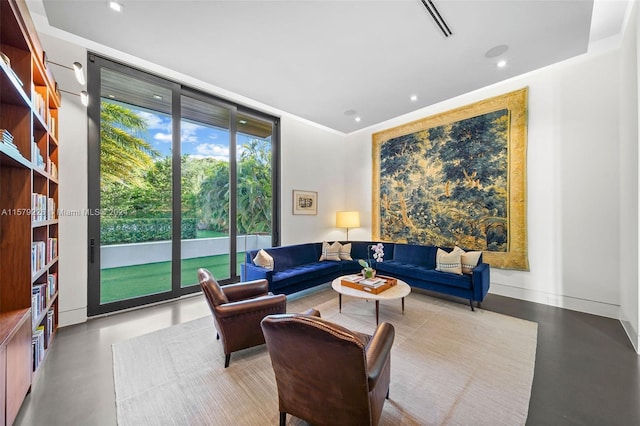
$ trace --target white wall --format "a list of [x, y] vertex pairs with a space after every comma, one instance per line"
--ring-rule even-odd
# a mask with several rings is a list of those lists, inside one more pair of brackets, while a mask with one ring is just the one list
[[[281, 224], [282, 236], [281, 241], [282, 245], [319, 241], [326, 239], [345, 239], [345, 231], [335, 228], [335, 211], [349, 209], [344, 203], [346, 158], [343, 154], [344, 135], [313, 127], [295, 119], [284, 117], [281, 121], [281, 162], [282, 219]], [[294, 190], [318, 191], [318, 215], [292, 215], [292, 191]]]
[[[351, 199], [359, 199], [359, 210], [371, 213], [371, 157], [354, 155], [371, 149], [372, 133], [454, 108], [525, 87], [529, 88], [527, 171], [527, 211], [530, 272], [491, 269], [491, 293], [499, 294], [617, 318], [620, 304], [619, 244], [621, 231], [619, 213], [620, 199], [618, 170], [620, 155], [618, 116], [619, 112], [618, 93], [619, 54], [616, 50], [595, 54], [587, 54], [414, 112], [347, 136], [351, 164], [360, 176], [359, 186], [367, 189], [363, 195], [350, 186], [347, 196]], [[366, 234], [360, 236], [367, 238], [370, 234], [370, 224]]]
[[639, 334], [640, 327], [638, 312], [640, 304], [638, 286], [639, 279], [638, 220], [638, 193], [639, 183], [638, 166], [639, 162], [638, 141], [638, 103], [639, 99], [638, 74], [639, 49], [640, 43], [637, 28], [640, 21], [640, 9], [635, 2], [621, 43], [620, 80], [620, 138], [621, 142], [620, 159], [620, 189], [621, 193], [620, 216], [621, 237], [620, 242], [621, 275], [620, 286], [620, 320], [636, 350], [640, 353]]

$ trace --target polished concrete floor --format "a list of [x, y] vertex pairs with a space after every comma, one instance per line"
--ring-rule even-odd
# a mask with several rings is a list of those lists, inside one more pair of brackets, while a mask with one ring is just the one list
[[[488, 295], [481, 308], [537, 322], [539, 327], [535, 371], [527, 425], [640, 425], [640, 357], [634, 351], [618, 321], [499, 296]], [[210, 314], [202, 295], [197, 295], [172, 302], [91, 320], [86, 323], [60, 329], [51, 350], [24, 403], [15, 424], [51, 426], [61, 425], [116, 425], [116, 416], [112, 367], [111, 344]], [[485, 424], [481, 418], [476, 424]]]

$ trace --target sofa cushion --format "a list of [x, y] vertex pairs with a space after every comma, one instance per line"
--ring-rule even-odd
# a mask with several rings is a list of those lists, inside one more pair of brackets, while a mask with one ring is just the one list
[[436, 262], [436, 271], [456, 274], [461, 275], [462, 273], [461, 254], [465, 252], [457, 246], [452, 251], [448, 253], [440, 248], [437, 249]]
[[345, 244], [341, 244], [340, 251], [339, 249], [339, 254], [340, 260], [353, 260], [351, 256], [351, 251], [352, 245], [351, 243], [347, 243]]
[[473, 270], [477, 265], [482, 255], [482, 251], [467, 251], [467, 252], [457, 247], [461, 252], [461, 259], [462, 273], [467, 274], [472, 274]]
[[264, 249], [260, 249], [257, 254], [253, 259], [253, 263], [257, 265], [265, 268], [273, 271], [274, 266], [274, 262], [273, 257], [268, 254]]
[[325, 241], [322, 245], [322, 249], [321, 254], [319, 261], [341, 261], [340, 254], [341, 244], [337, 241], [331, 244]]
[[392, 259], [409, 264], [424, 266], [430, 269], [435, 269], [436, 263], [436, 255], [437, 247], [433, 246], [422, 246], [406, 244], [395, 244], [393, 255]]

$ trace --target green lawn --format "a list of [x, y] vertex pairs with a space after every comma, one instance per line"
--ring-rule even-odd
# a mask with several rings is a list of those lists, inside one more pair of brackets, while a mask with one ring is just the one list
[[200, 239], [201, 238], [209, 238], [224, 237], [228, 237], [228, 234], [222, 232], [218, 232], [209, 230], [196, 230], [196, 238]]
[[[160, 262], [147, 264], [104, 269], [101, 270], [101, 303], [106, 303], [146, 295], [170, 291], [171, 287], [171, 262]], [[197, 269], [203, 267], [209, 269], [216, 279], [222, 280], [229, 277], [229, 254], [187, 259], [183, 260], [181, 266], [181, 282], [183, 287], [197, 284]], [[238, 269], [244, 258], [244, 253], [238, 253], [237, 258]]]

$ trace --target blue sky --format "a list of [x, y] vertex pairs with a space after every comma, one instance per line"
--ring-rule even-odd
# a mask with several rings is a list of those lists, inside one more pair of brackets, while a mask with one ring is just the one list
[[[214, 158], [224, 161], [229, 161], [229, 131], [222, 129], [203, 125], [183, 120], [181, 124], [181, 147], [182, 153], [201, 158]], [[152, 111], [135, 107], [131, 105], [126, 105], [145, 121], [148, 129], [142, 137], [165, 157], [171, 155], [172, 126], [170, 116]], [[241, 146], [252, 138], [242, 134], [238, 134], [238, 144]]]

